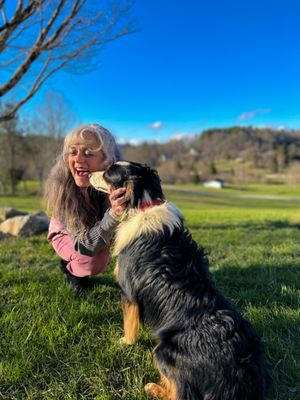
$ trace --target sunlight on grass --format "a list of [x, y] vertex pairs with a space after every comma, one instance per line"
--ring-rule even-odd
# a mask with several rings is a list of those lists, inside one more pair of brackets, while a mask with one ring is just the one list
[[1, 195], [0, 198], [0, 207], [11, 207], [16, 208], [23, 211], [27, 211], [31, 213], [37, 212], [43, 210], [44, 208], [43, 202], [42, 202], [41, 198], [35, 195], [27, 195], [9, 196], [5, 196]]
[[[152, 362], [151, 352], [155, 343], [146, 326], [141, 330], [139, 342], [136, 346], [124, 347], [118, 342], [122, 334], [122, 320], [119, 290], [112, 274], [113, 265], [108, 273], [92, 278], [94, 285], [93, 289], [79, 297], [65, 285], [58, 267], [58, 259], [46, 241], [46, 233], [28, 239], [6, 238], [0, 242], [0, 273], [2, 290], [0, 324], [1, 335], [0, 348], [0, 398], [12, 400], [27, 399], [33, 400], [80, 399], [84, 400], [147, 399], [143, 387], [147, 382], [159, 379]], [[272, 400], [300, 400], [300, 332], [300, 214], [294, 201], [260, 200], [202, 196], [167, 190], [167, 197], [179, 206], [196, 241], [206, 247], [214, 279], [222, 292], [235, 303], [245, 317], [249, 319], [262, 336], [273, 368], [275, 384]], [[15, 198], [0, 198], [0, 206], [9, 200], [14, 207], [34, 211], [41, 210], [39, 198], [32, 196], [22, 196]]]

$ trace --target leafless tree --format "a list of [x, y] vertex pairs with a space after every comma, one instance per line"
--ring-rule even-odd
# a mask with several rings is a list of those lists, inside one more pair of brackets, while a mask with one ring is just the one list
[[35, 95], [46, 80], [58, 71], [63, 69], [72, 72], [84, 72], [88, 69], [95, 68], [99, 55], [99, 50], [106, 44], [122, 36], [135, 31], [134, 23], [131, 18], [131, 12], [134, 0], [27, 0], [0, 0], [0, 99], [10, 93], [14, 93], [14, 106], [9, 112], [0, 114], [0, 121], [7, 120], [13, 117], [19, 108]]
[[36, 112], [31, 119], [31, 130], [37, 134], [40, 134], [57, 139], [64, 137], [68, 130], [69, 130], [78, 122], [78, 118], [69, 105], [62, 93], [54, 92], [47, 92], [44, 96], [43, 103], [40, 103], [36, 108]]
[[57, 156], [61, 151], [63, 143], [62, 139], [65, 135], [77, 122], [77, 117], [64, 97], [61, 93], [49, 92], [44, 96], [44, 102], [37, 106], [35, 115], [31, 118], [29, 123], [30, 125], [28, 138], [30, 138], [30, 153], [33, 157], [28, 161], [29, 171], [33, 170], [40, 183], [40, 190], [42, 190], [43, 183], [45, 178], [48, 174], [51, 167]]
[[[1, 188], [3, 192], [6, 187], [6, 183], [9, 183], [10, 190], [10, 194], [14, 195], [16, 190], [16, 184], [23, 172], [20, 161], [23, 158], [19, 157], [22, 152], [22, 134], [18, 126], [18, 119], [16, 115], [15, 117], [1, 123], [0, 128], [0, 174]], [[9, 112], [9, 109], [14, 106], [10, 104], [6, 104], [4, 108], [7, 113]]]

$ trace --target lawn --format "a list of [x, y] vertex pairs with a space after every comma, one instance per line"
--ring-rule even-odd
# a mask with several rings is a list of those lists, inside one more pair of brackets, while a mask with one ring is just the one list
[[[142, 385], [159, 378], [152, 364], [151, 351], [155, 342], [146, 327], [142, 329], [138, 345], [125, 347], [118, 343], [122, 332], [122, 323], [119, 291], [112, 274], [112, 266], [109, 272], [93, 278], [94, 287], [80, 297], [65, 285], [58, 267], [58, 259], [46, 241], [46, 233], [29, 239], [8, 238], [0, 242], [1, 313], [0, 318], [0, 399], [57, 400], [63, 399], [108, 400], [118, 399], [131, 400], [135, 399], [146, 400]], [[219, 195], [188, 193], [167, 189], [166, 194], [181, 210], [196, 241], [206, 247], [211, 265], [211, 270], [219, 288], [235, 303], [242, 313], [262, 335], [274, 374], [274, 389], [271, 400], [300, 400], [300, 215], [298, 202], [294, 200], [244, 199]], [[39, 199], [21, 196], [10, 200], [12, 206], [37, 211], [41, 209]], [[1, 197], [0, 206], [7, 205], [7, 200]]]
[[7, 196], [1, 195], [0, 196], [0, 208], [5, 207], [13, 207], [23, 211], [34, 212], [41, 211], [44, 207], [42, 199], [36, 196], [20, 194], [19, 194], [15, 196], [5, 195]]
[[242, 197], [246, 197], [250, 195], [264, 196], [289, 197], [296, 198], [300, 199], [300, 185], [281, 185], [279, 184], [275, 185], [267, 184], [269, 185], [257, 184], [228, 184], [226, 183], [223, 189], [218, 189], [206, 187], [201, 184], [194, 184], [172, 185], [165, 185], [165, 188], [168, 188], [172, 190], [176, 188], [176, 187], [181, 190], [191, 190], [196, 191], [200, 193], [210, 193], [211, 195], [220, 196], [222, 197], [227, 196], [234, 195]]

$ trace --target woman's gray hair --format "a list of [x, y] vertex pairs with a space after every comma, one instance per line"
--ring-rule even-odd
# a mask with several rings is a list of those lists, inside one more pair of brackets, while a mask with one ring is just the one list
[[64, 143], [63, 154], [64, 158], [65, 158], [71, 143], [76, 139], [79, 138], [88, 145], [88, 141], [85, 137], [85, 133], [92, 133], [96, 138], [99, 142], [99, 148], [93, 150], [96, 151], [102, 150], [106, 159], [106, 164], [108, 165], [121, 159], [120, 151], [113, 136], [110, 131], [98, 124], [84, 124], [75, 128], [68, 133], [65, 139]]
[[71, 173], [67, 161], [67, 156], [70, 147], [78, 137], [88, 147], [90, 142], [84, 133], [92, 133], [99, 142], [99, 147], [91, 151], [102, 151], [105, 158], [104, 168], [112, 163], [122, 159], [120, 150], [111, 132], [98, 124], [85, 124], [77, 127], [70, 131], [65, 138], [62, 152], [50, 172], [45, 187], [44, 197], [46, 201], [48, 212], [59, 219], [65, 226], [68, 232], [73, 236], [82, 234], [86, 229], [94, 224], [96, 215], [93, 215], [93, 210], [87, 206], [86, 202], [80, 190], [77, 186]]

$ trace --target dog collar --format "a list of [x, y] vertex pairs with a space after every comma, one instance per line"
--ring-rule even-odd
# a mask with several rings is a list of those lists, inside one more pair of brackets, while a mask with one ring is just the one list
[[139, 207], [139, 208], [141, 211], [145, 211], [145, 209], [158, 205], [160, 205], [164, 203], [165, 203], [165, 201], [160, 199], [152, 199], [150, 203], [146, 202], [148, 203], [142, 203]]

